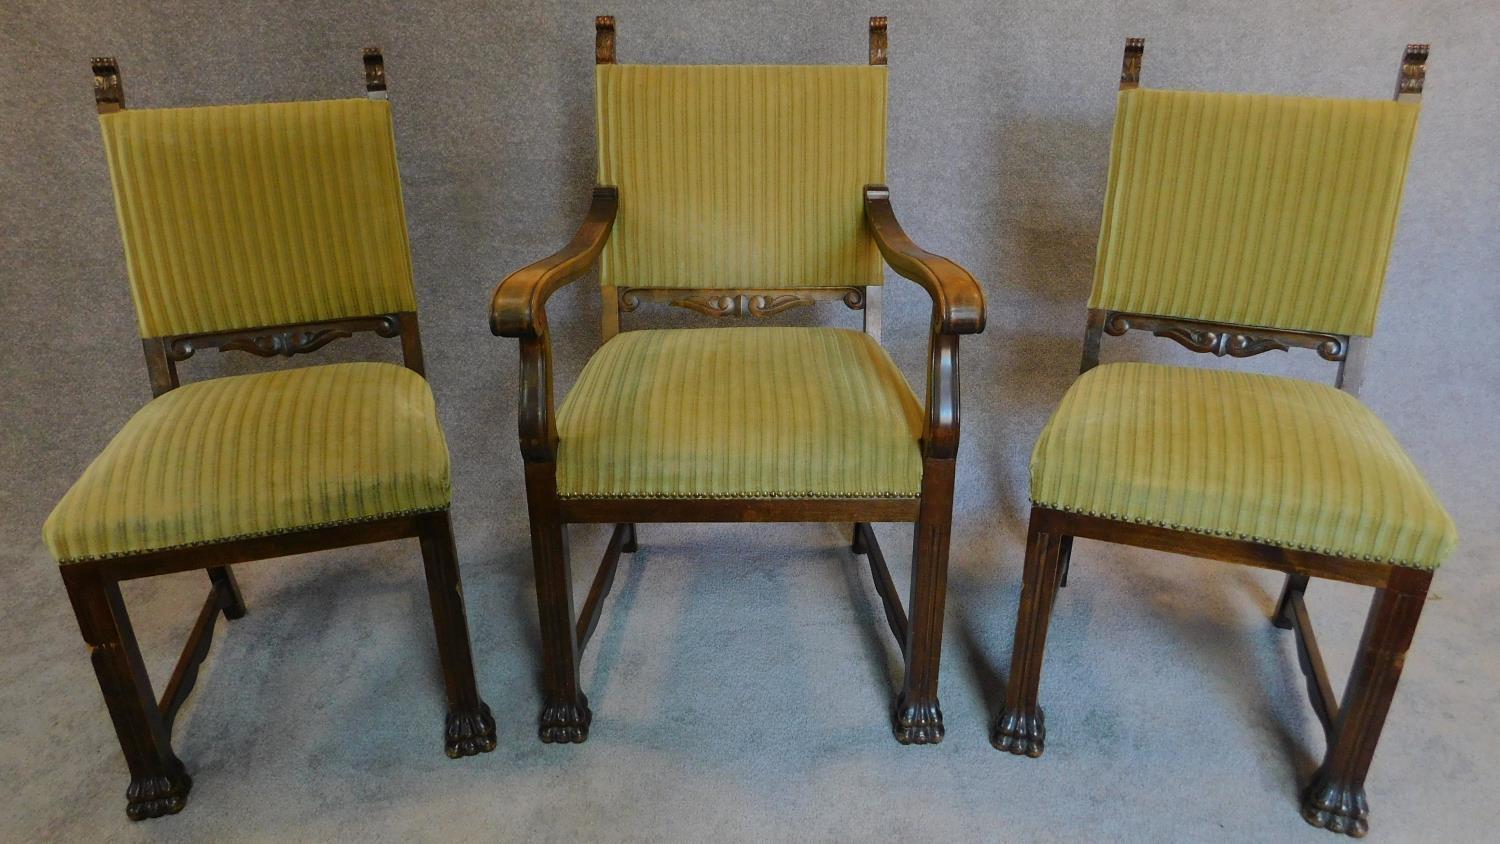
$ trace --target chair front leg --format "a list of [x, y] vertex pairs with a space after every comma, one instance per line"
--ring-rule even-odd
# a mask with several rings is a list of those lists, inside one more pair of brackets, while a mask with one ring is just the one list
[[452, 759], [493, 751], [497, 743], [495, 720], [487, 704], [480, 698], [477, 688], [456, 550], [449, 513], [445, 511], [422, 516], [420, 538], [429, 597], [448, 705], [445, 723], [445, 752]]
[[592, 715], [579, 681], [579, 654], [565, 524], [561, 520], [556, 487], [556, 465], [551, 462], [526, 462], [526, 481], [542, 647], [544, 703], [539, 722], [539, 738], [546, 743], [581, 743], [587, 739]]
[[1045, 743], [1044, 713], [1037, 700], [1047, 632], [1053, 605], [1060, 584], [1061, 564], [1066, 537], [1047, 534], [1037, 530], [1034, 510], [1029, 528], [1021, 594], [1004, 705], [992, 737], [992, 744], [999, 750], [1035, 758], [1043, 754]]
[[951, 527], [955, 460], [929, 458], [924, 461], [921, 500], [914, 536], [909, 622], [905, 646], [905, 680], [895, 705], [894, 730], [897, 740], [903, 744], [938, 744], [944, 737], [943, 718], [938, 697], [938, 685], [946, 593], [949, 546]]
[[1430, 573], [1410, 570], [1397, 573], [1400, 580], [1409, 580], [1411, 585], [1399, 584], [1376, 590], [1350, 677], [1334, 725], [1327, 753], [1304, 795], [1302, 815], [1312, 825], [1361, 838], [1368, 830], [1368, 807], [1364, 784], [1425, 600]]
[[117, 582], [82, 564], [63, 566], [62, 575], [131, 776], [125, 812], [132, 821], [178, 813], [184, 808], [193, 781], [171, 748], [169, 731], [160, 713]]

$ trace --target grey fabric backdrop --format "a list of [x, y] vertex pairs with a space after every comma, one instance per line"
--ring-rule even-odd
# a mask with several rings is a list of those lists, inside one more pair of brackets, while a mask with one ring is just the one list
[[[1146, 85], [1387, 97], [1405, 41], [1432, 40], [1428, 93], [1364, 397], [1408, 447], [1458, 521], [1463, 541], [1439, 577], [1370, 783], [1377, 831], [1392, 840], [1477, 835], [1496, 820], [1493, 717], [1497, 696], [1497, 434], [1500, 121], [1500, 12], [1492, 1], [1004, 3], [613, 2], [609, 8], [563, 3], [8, 3], [0, 8], [0, 313], [4, 326], [0, 520], [0, 836], [406, 837], [422, 833], [554, 837], [1144, 837], [1316, 835], [1297, 820], [1294, 794], [1322, 750], [1288, 643], [1264, 622], [1279, 583], [1270, 574], [1083, 543], [1072, 584], [1060, 600], [1043, 691], [1053, 740], [1039, 763], [1001, 757], [984, 740], [1008, 658], [1024, 528], [1026, 463], [1032, 440], [1075, 372], [1104, 180], [1120, 48], [1125, 35], [1147, 35]], [[564, 243], [586, 206], [592, 166], [591, 15], [617, 14], [623, 62], [863, 62], [868, 14], [891, 15], [890, 182], [896, 209], [918, 242], [971, 268], [989, 296], [989, 331], [963, 343], [964, 428], [943, 694], [950, 737], [940, 748], [898, 749], [884, 725], [900, 659], [880, 630], [879, 605], [837, 527], [646, 527], [583, 667], [597, 722], [586, 747], [544, 750], [534, 739], [536, 629], [515, 422], [516, 347], [486, 332], [487, 296], [498, 277]], [[415, 547], [399, 544], [241, 568], [252, 614], [222, 634], [175, 740], [199, 783], [185, 815], [127, 830], [120, 804], [127, 778], [59, 580], [38, 536], [48, 508], [148, 394], [88, 82], [89, 55], [118, 55], [132, 106], [180, 105], [358, 95], [360, 46], [385, 47], [431, 379], [455, 461], [455, 516], [482, 688], [501, 721], [501, 751], [455, 764], [438, 753], [441, 710]], [[204, 583], [197, 574], [126, 587], [152, 672], [164, 679]], [[553, 300], [563, 390], [597, 341], [596, 293], [582, 283]], [[895, 278], [887, 298], [886, 344], [918, 385], [927, 305], [919, 288]], [[1360, 589], [1316, 586], [1313, 605], [1340, 683], [1367, 603]], [[1254, 369], [1326, 378], [1314, 359], [1267, 356]], [[575, 530], [575, 577], [590, 575], [603, 534]], [[189, 378], [255, 369], [257, 363], [210, 356], [185, 368]], [[1115, 340], [1105, 355], [1186, 359], [1164, 347]], [[331, 348], [325, 360], [395, 353], [373, 339]], [[901, 580], [910, 531], [880, 528]], [[635, 316], [626, 325], [687, 324], [685, 317]], [[799, 318], [856, 324], [848, 311]]]

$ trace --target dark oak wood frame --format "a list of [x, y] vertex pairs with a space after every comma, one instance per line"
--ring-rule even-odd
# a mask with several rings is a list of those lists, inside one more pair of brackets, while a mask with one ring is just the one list
[[[193, 780], [171, 747], [171, 730], [178, 711], [190, 693], [207, 653], [219, 614], [232, 621], [247, 612], [230, 565], [296, 554], [408, 538], [420, 540], [448, 707], [445, 723], [445, 751], [453, 759], [488, 751], [497, 746], [494, 718], [477, 691], [454, 540], [448, 511], [442, 510], [215, 543], [63, 564], [59, 567], [132, 778], [127, 793], [127, 814], [133, 821], [176, 813], [184, 807]], [[233, 331], [143, 338], [142, 344], [154, 397], [179, 387], [177, 365], [201, 350], [242, 351], [262, 357], [308, 354], [337, 339], [363, 331], [401, 340], [404, 366], [425, 377], [416, 313], [403, 312], [308, 323], [259, 327]], [[120, 590], [121, 581], [200, 569], [208, 571], [210, 588], [173, 673], [159, 700], [154, 694]], [[109, 113], [124, 108], [119, 68], [112, 57], [92, 60], [98, 112]], [[381, 53], [372, 47], [363, 54], [369, 93], [384, 98], [385, 78]]]
[[[1046, 735], [1044, 713], [1037, 701], [1048, 624], [1058, 589], [1066, 585], [1074, 537], [1153, 549], [1286, 572], [1287, 578], [1271, 620], [1276, 627], [1293, 631], [1312, 706], [1324, 729], [1328, 752], [1302, 795], [1302, 814], [1310, 824], [1358, 837], [1368, 831], [1368, 805], [1363, 785], [1432, 577], [1433, 572], [1131, 523], [1033, 505], [1029, 522], [1022, 590], [1005, 699], [991, 739], [996, 749], [1034, 758], [1043, 754]], [[1339, 364], [1336, 385], [1352, 393], [1358, 389], [1363, 338], [1090, 309], [1080, 372], [1098, 366], [1101, 337], [1140, 329], [1172, 340], [1195, 352], [1240, 358], [1293, 348], [1313, 349], [1325, 360]], [[1304, 594], [1312, 577], [1372, 586], [1376, 591], [1343, 699], [1335, 697], [1308, 614]], [[1404, 52], [1396, 99], [1408, 100], [1420, 97], [1428, 46], [1412, 43]], [[1144, 39], [1127, 40], [1120, 89], [1138, 88]]]
[[[891, 268], [922, 286], [933, 299], [924, 429], [922, 436], [923, 473], [919, 497], [908, 499], [679, 499], [561, 498], [557, 489], [551, 351], [545, 302], [556, 290], [583, 277], [596, 261], [610, 234], [618, 207], [618, 191], [612, 186], [596, 186], [585, 221], [566, 248], [506, 277], [495, 290], [490, 314], [493, 333], [520, 341], [521, 375], [518, 419], [530, 516], [544, 666], [539, 736], [543, 742], [583, 742], [593, 716], [579, 682], [578, 663], [612, 584], [619, 556], [636, 550], [636, 524], [658, 522], [854, 522], [854, 551], [867, 555], [885, 611], [905, 657], [905, 681], [893, 707], [893, 731], [901, 743], [930, 744], [943, 739], [943, 723], [937, 693], [956, 454], [959, 441], [958, 339], [984, 329], [984, 302], [977, 281], [955, 263], [917, 248], [900, 228], [883, 185], [871, 185], [863, 196], [868, 229]], [[714, 316], [758, 316], [830, 298], [867, 309], [866, 329], [878, 331], [879, 316], [869, 319], [872, 288], [663, 291], [604, 287], [604, 340], [619, 330], [619, 310], [632, 310], [643, 299], [703, 305], [692, 309]], [[615, 523], [610, 543], [576, 622], [566, 536], [568, 524]], [[910, 618], [902, 607], [869, 522], [915, 522]], [[614, 62], [614, 18], [596, 19], [596, 62]], [[871, 60], [885, 61], [886, 19], [873, 18], [870, 27]]]

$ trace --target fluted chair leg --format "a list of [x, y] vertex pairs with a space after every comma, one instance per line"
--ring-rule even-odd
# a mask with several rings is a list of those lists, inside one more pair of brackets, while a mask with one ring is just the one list
[[1424, 604], [1429, 572], [1412, 571], [1409, 577], [1419, 588], [1407, 591], [1399, 586], [1376, 589], [1346, 690], [1333, 724], [1327, 753], [1304, 795], [1302, 813], [1310, 824], [1361, 838], [1368, 830], [1369, 807], [1363, 786]]
[[117, 582], [81, 565], [63, 567], [63, 578], [131, 776], [125, 812], [132, 821], [179, 813], [184, 807], [193, 782], [170, 745], [170, 729], [160, 712]]
[[950, 459], [929, 459], [924, 462], [921, 503], [914, 531], [909, 616], [905, 646], [905, 680], [895, 705], [894, 730], [897, 740], [903, 744], [937, 744], [944, 738], [943, 718], [938, 696], [938, 685], [946, 592], [955, 462]]
[[445, 511], [426, 515], [422, 520], [421, 543], [431, 608], [449, 708], [445, 723], [445, 751], [452, 759], [492, 751], [497, 743], [495, 720], [490, 710], [478, 693], [455, 544], [449, 514]]
[[527, 491], [543, 659], [543, 706], [539, 726], [539, 738], [546, 743], [581, 743], [587, 739], [592, 716], [586, 697], [581, 691], [578, 668], [579, 656], [566, 530], [560, 516], [556, 491], [556, 471], [554, 463], [527, 463], [526, 468]]
[[1047, 534], [1036, 529], [1034, 525], [1029, 528], [1022, 589], [1013, 646], [1012, 661], [1003, 708], [992, 735], [992, 743], [997, 749], [1034, 758], [1042, 755], [1045, 745], [1045, 723], [1043, 711], [1037, 701], [1047, 633], [1053, 605], [1060, 584], [1061, 564], [1066, 537]]

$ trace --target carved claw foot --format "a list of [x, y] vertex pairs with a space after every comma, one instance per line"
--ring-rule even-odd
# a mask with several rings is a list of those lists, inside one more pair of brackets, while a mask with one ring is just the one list
[[1369, 808], [1363, 788], [1316, 777], [1304, 797], [1302, 812], [1304, 819], [1311, 825], [1358, 838], [1364, 837], [1368, 830], [1368, 818]]
[[1032, 710], [1010, 710], [1002, 713], [991, 740], [992, 744], [996, 749], [1014, 754], [1037, 758], [1044, 752], [1046, 735], [1044, 713], [1040, 706]]
[[475, 709], [450, 711], [446, 716], [445, 733], [445, 751], [448, 756], [455, 759], [492, 751], [497, 745], [496, 722], [489, 707], [482, 700]]
[[192, 785], [192, 778], [180, 767], [175, 774], [133, 780], [127, 790], [127, 815], [134, 822], [178, 813], [184, 808]]
[[585, 697], [580, 692], [577, 702], [553, 702], [545, 705], [540, 718], [539, 737], [545, 743], [583, 743], [587, 738], [592, 716]]
[[944, 736], [943, 718], [939, 702], [935, 699], [908, 704], [903, 693], [897, 700], [894, 715], [894, 733], [897, 741], [904, 745], [916, 744], [920, 745], [940, 743]]

